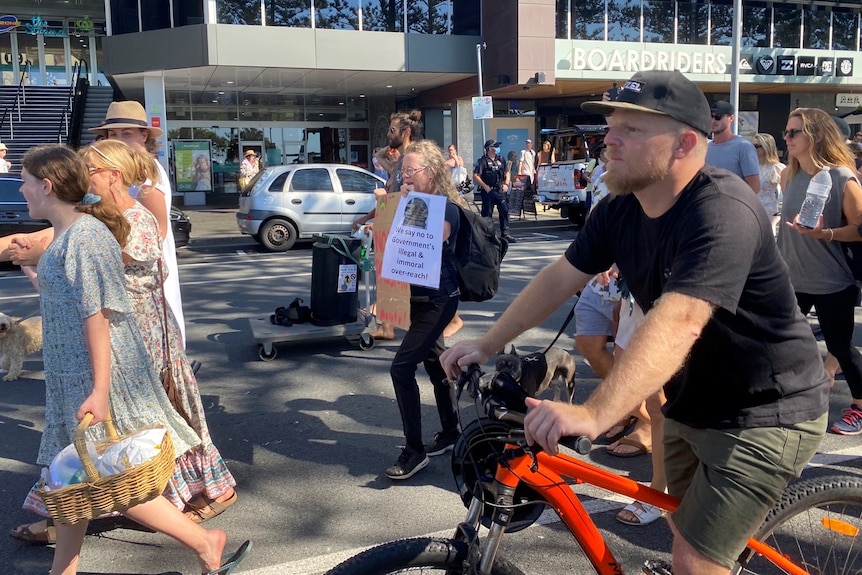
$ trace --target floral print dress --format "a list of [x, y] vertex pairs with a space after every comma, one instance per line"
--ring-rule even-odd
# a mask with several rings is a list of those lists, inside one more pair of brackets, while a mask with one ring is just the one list
[[[134, 206], [124, 211], [124, 215], [131, 224], [131, 233], [123, 251], [126, 256], [125, 273], [127, 291], [134, 309], [134, 317], [156, 372], [160, 372], [167, 364], [165, 341], [170, 345], [171, 367], [185, 414], [189, 416], [190, 422], [200, 439], [200, 444], [178, 458], [174, 475], [164, 495], [181, 511], [186, 504], [202, 493], [212, 501], [230, 491], [236, 484], [221, 455], [211, 440], [196, 380], [183, 348], [181, 333], [176, 319], [168, 306], [167, 315], [168, 327], [164, 327], [165, 311], [164, 293], [161, 288], [161, 276], [159, 262], [162, 256], [160, 235], [157, 220], [144, 206], [137, 202]], [[167, 272], [166, 266], [162, 262], [161, 269]]]
[[[41, 312], [43, 324], [43, 357], [46, 391], [46, 416], [37, 462], [47, 467], [58, 452], [71, 443], [77, 425], [76, 412], [93, 389], [92, 367], [84, 333], [84, 320], [103, 310], [110, 310], [111, 378], [109, 396], [111, 416], [119, 433], [126, 434], [146, 425], [162, 424], [170, 431], [177, 457], [201, 443], [200, 438], [177, 413], [168, 401], [132, 316], [133, 309], [126, 290], [120, 247], [107, 227], [95, 218], [85, 214], [51, 242], [38, 264]], [[33, 487], [23, 506], [43, 516], [49, 515]], [[90, 427], [90, 435], [98, 438], [101, 426]]]

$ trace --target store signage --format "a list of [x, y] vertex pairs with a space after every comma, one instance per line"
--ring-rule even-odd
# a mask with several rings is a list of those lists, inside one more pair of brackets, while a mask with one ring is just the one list
[[797, 56], [796, 75], [805, 76], [814, 76], [816, 72], [816, 62], [815, 57], [811, 56]]
[[818, 58], [818, 64], [819, 74], [825, 76], [829, 76], [834, 74], [834, 59], [825, 57], [820, 57], [822, 58]]
[[488, 96], [482, 96], [478, 97], [472, 97], [473, 120], [489, 119], [493, 119], [493, 104], [492, 97]]
[[569, 60], [571, 70], [635, 72], [645, 70], [677, 70], [686, 73], [724, 74], [727, 70], [727, 62], [725, 54], [709, 52], [688, 52], [661, 50], [650, 51], [595, 48], [589, 49], [574, 47], [571, 52]]
[[836, 94], [835, 106], [838, 107], [855, 107], [854, 108], [862, 106], [862, 94], [843, 93]]
[[67, 37], [68, 34], [65, 28], [53, 28], [49, 27], [48, 23], [39, 16], [33, 16], [29, 23], [25, 23], [24, 26], [27, 33], [33, 35], [38, 35], [40, 34], [47, 37]]
[[848, 77], [853, 75], [853, 58], [847, 57], [836, 58], [835, 69], [835, 75], [839, 77]]
[[798, 56], [783, 54], [774, 55], [770, 54], [765, 54], [757, 56], [750, 54], [743, 54], [740, 59], [739, 72], [743, 74], [772, 75], [821, 76], [839, 75], [844, 76], [853, 76], [853, 58], [838, 58], [838, 65], [833, 58], [808, 56]]
[[20, 21], [15, 16], [11, 15], [0, 16], [0, 34], [11, 31], [11, 30], [20, 25]]

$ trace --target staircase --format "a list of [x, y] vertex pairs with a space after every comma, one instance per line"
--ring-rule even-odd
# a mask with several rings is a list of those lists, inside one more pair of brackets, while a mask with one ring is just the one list
[[6, 160], [12, 163], [12, 173], [19, 173], [21, 168], [21, 159], [30, 148], [37, 145], [65, 142], [67, 137], [67, 123], [63, 121], [64, 111], [68, 110], [70, 93], [69, 87], [59, 86], [24, 86], [22, 95], [19, 99], [20, 113], [15, 104], [15, 99], [19, 86], [0, 86], [0, 116], [9, 109], [0, 133], [0, 140], [8, 146]]
[[[6, 159], [12, 163], [11, 173], [20, 174], [22, 157], [31, 147], [42, 144], [65, 143], [76, 140], [69, 132], [72, 109], [69, 102], [71, 94], [69, 86], [23, 86], [23, 97], [19, 97], [20, 117], [15, 102], [18, 86], [0, 86], [0, 120], [5, 110], [9, 111], [0, 130], [0, 140], [8, 146]], [[87, 145], [96, 139], [97, 135], [90, 133], [86, 129], [101, 125], [113, 96], [113, 88], [109, 86], [88, 87], [85, 93], [84, 116], [80, 142], [81, 146]], [[83, 105], [76, 101], [75, 106]]]

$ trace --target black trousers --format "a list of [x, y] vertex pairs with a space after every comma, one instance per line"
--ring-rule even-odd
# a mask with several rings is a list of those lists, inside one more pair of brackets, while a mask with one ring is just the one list
[[437, 408], [443, 433], [456, 432], [458, 424], [455, 405], [446, 376], [439, 359], [445, 348], [442, 334], [444, 329], [454, 317], [458, 306], [458, 297], [444, 297], [428, 301], [415, 301], [411, 298], [410, 311], [411, 324], [392, 362], [390, 373], [402, 420], [403, 429], [407, 445], [422, 453], [424, 449], [421, 420], [421, 405], [419, 389], [416, 378], [417, 365], [422, 362], [433, 386]]
[[499, 214], [500, 230], [500, 235], [506, 235], [509, 225], [509, 211], [507, 195], [498, 189], [492, 189], [488, 194], [488, 208], [486, 217], [492, 217], [494, 208], [496, 205]]
[[801, 311], [804, 315], [815, 307], [827, 349], [837, 360], [844, 374], [853, 398], [858, 399], [862, 398], [862, 356], [853, 343], [855, 305], [859, 294], [859, 288], [853, 285], [839, 292], [831, 294], [819, 295], [796, 292], [797, 301]]
[[490, 217], [492, 213], [492, 207], [489, 201], [490, 192], [483, 191], [485, 190], [481, 188], [479, 189], [480, 197], [480, 213], [482, 217]]

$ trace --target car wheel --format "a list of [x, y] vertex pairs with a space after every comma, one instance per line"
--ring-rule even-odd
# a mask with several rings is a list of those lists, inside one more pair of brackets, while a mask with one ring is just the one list
[[273, 219], [266, 222], [261, 228], [259, 232], [259, 240], [262, 245], [270, 251], [279, 252], [283, 252], [291, 249], [297, 240], [298, 234], [296, 227], [291, 223], [282, 219]]

